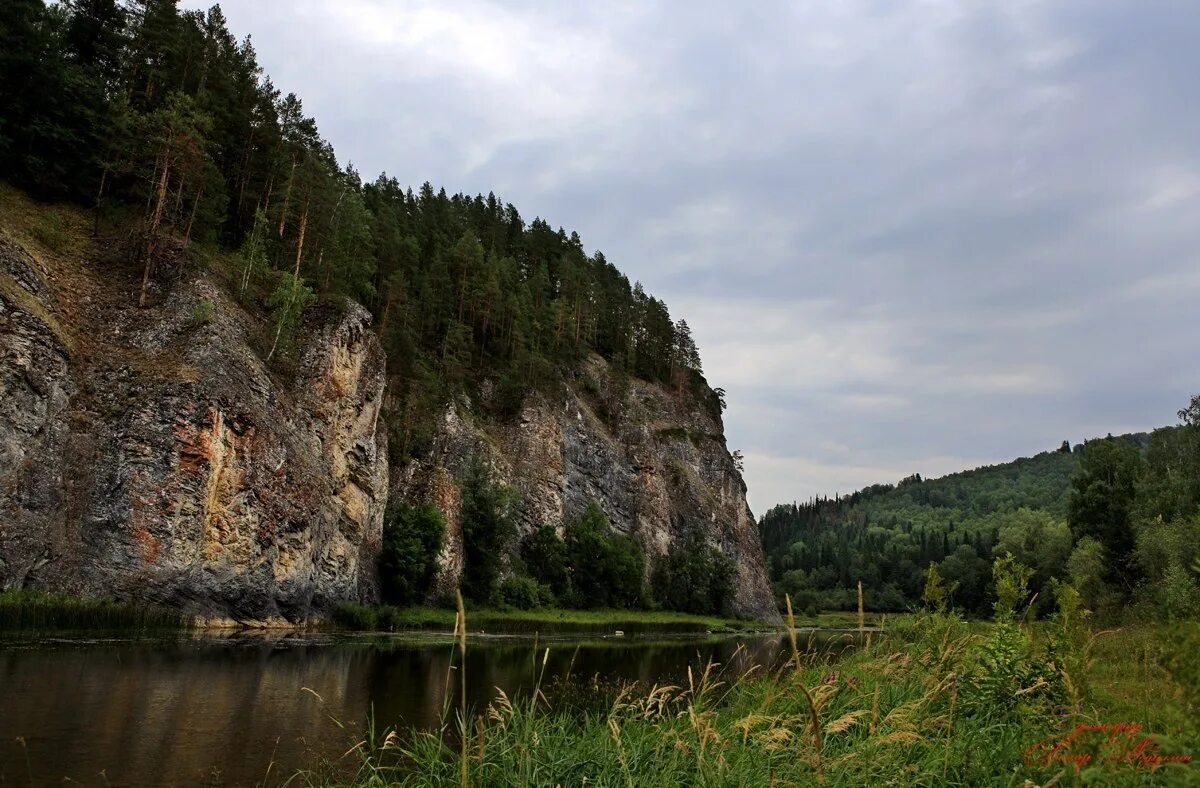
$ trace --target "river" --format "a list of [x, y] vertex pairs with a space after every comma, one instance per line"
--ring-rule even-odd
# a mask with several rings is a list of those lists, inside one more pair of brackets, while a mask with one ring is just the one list
[[[197, 634], [166, 639], [30, 638], [0, 640], [0, 785], [63, 785], [65, 778], [87, 785], [137, 786], [272, 785], [321, 759], [335, 761], [359, 739], [372, 712], [378, 726], [437, 727], [447, 703], [457, 704], [458, 675], [450, 671], [454, 642], [444, 635], [365, 636]], [[481, 710], [500, 687], [511, 695], [529, 691], [545, 657], [545, 682], [552, 703], [580, 704], [625, 682], [686, 683], [687, 668], [715, 660], [732, 679], [753, 665], [772, 665], [782, 657], [786, 640], [775, 634], [719, 637], [653, 636], [589, 638], [471, 637], [466, 664], [468, 701]], [[824, 634], [802, 638], [813, 649], [841, 649], [847, 635]]]

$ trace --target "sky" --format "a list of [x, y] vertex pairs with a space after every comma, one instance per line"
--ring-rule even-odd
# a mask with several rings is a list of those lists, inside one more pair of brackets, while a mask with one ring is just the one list
[[756, 2], [412, 2], [393, 0], [227, 0], [221, 5], [236, 36], [251, 34], [260, 61], [279, 89], [296, 92], [338, 154], [369, 180], [382, 171], [415, 188], [427, 180], [452, 192], [489, 193], [579, 235], [691, 325], [711, 384], [727, 390], [726, 430], [730, 448], [743, 450], [751, 509], [893, 481], [915, 472], [934, 476], [1055, 448], [1061, 443], [1167, 425], [1200, 387], [1200, 332], [1195, 329], [1200, 280], [1200, 19], [1194, 0], [1076, 0]]

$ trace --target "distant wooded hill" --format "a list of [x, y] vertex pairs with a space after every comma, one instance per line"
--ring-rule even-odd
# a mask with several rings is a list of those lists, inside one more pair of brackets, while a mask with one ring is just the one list
[[[1050, 578], [1064, 575], [1075, 543], [1068, 523], [1072, 481], [1079, 471], [1086, 446], [1064, 443], [1060, 449], [930, 480], [914, 474], [895, 484], [876, 484], [849, 495], [774, 506], [760, 519], [760, 530], [771, 578], [778, 594], [789, 593], [798, 609], [850, 609], [857, 605], [857, 581], [863, 581], [867, 607], [874, 610], [899, 611], [920, 604], [929, 565], [938, 564], [945, 581], [954, 586], [953, 605], [969, 612], [989, 611], [992, 559], [1009, 552], [1035, 569], [1031, 587], [1041, 591]], [[1144, 432], [1110, 439], [1136, 448], [1139, 455], [1146, 453], [1152, 438]]]

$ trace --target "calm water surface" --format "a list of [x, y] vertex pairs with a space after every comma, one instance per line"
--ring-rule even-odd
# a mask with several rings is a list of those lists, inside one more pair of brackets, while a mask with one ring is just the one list
[[[456, 704], [457, 675], [448, 672], [453, 646], [447, 637], [225, 636], [202, 635], [170, 640], [40, 639], [0, 641], [0, 785], [63, 785], [65, 778], [87, 785], [139, 786], [274, 785], [298, 769], [341, 756], [356, 741], [373, 709], [377, 725], [438, 726], [447, 699]], [[686, 668], [715, 660], [731, 675], [780, 659], [786, 641], [777, 635], [747, 635], [727, 638], [650, 637], [535, 640], [531, 637], [473, 638], [467, 648], [468, 701], [481, 708], [500, 686], [510, 695], [529, 690], [546, 648], [550, 647], [545, 680], [567, 704], [587, 695], [567, 688], [636, 680], [646, 684], [686, 682]], [[812, 648], [844, 649], [849, 636], [831, 635], [812, 638]]]

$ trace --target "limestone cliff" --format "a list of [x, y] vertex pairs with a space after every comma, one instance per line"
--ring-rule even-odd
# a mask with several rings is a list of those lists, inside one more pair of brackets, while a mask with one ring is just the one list
[[453, 592], [463, 566], [457, 476], [471, 456], [480, 452], [521, 495], [521, 529], [561, 523], [596, 500], [616, 529], [634, 536], [652, 559], [680, 540], [699, 538], [725, 552], [737, 565], [733, 613], [776, 620], [758, 537], [739, 470], [725, 445], [719, 406], [702, 378], [677, 387], [620, 378], [597, 356], [570, 371], [558, 395], [530, 394], [519, 413], [497, 418], [486, 382], [475, 404], [463, 398], [446, 407], [430, 451], [389, 471], [384, 424], [385, 361], [366, 309], [325, 303], [310, 310], [291, 364], [265, 363], [270, 330], [229, 295], [232, 288], [182, 249], [166, 256], [145, 308], [136, 307], [139, 272], [90, 242], [80, 219], [66, 251], [57, 252], [0, 215], [0, 588], [36, 588], [178, 606], [203, 618], [244, 622], [299, 622], [321, 614], [339, 600], [377, 600], [376, 566], [387, 500], [430, 500], [445, 512], [449, 526], [435, 597]]
[[447, 516], [448, 532], [438, 580], [439, 594], [453, 590], [462, 569], [462, 540], [456, 475], [475, 452], [485, 455], [500, 479], [521, 493], [520, 521], [523, 534], [543, 524], [560, 524], [595, 501], [603, 508], [614, 528], [637, 538], [650, 558], [665, 553], [675, 541], [697, 536], [727, 554], [737, 566], [732, 612], [749, 617], [777, 620], [756, 526], [747, 504], [745, 483], [727, 448], [718, 409], [711, 394], [706, 398], [635, 379], [616, 397], [612, 371], [604, 360], [594, 356], [575, 374], [561, 397], [552, 401], [542, 394], [528, 397], [519, 416], [508, 421], [483, 417], [484, 407], [463, 401], [447, 408], [429, 456], [393, 469], [393, 495], [432, 502]]
[[295, 372], [285, 375], [267, 368], [251, 337], [263, 330], [203, 271], [180, 269], [154, 295], [149, 308], [137, 309], [132, 272], [91, 262], [83, 255], [29, 254], [12, 235], [0, 235], [0, 588], [31, 587], [176, 605], [203, 617], [243, 621], [302, 621], [340, 599], [375, 599], [374, 561], [380, 543], [387, 484], [386, 432], [378, 422], [384, 382], [383, 358], [364, 308], [320, 309], [304, 332]]

